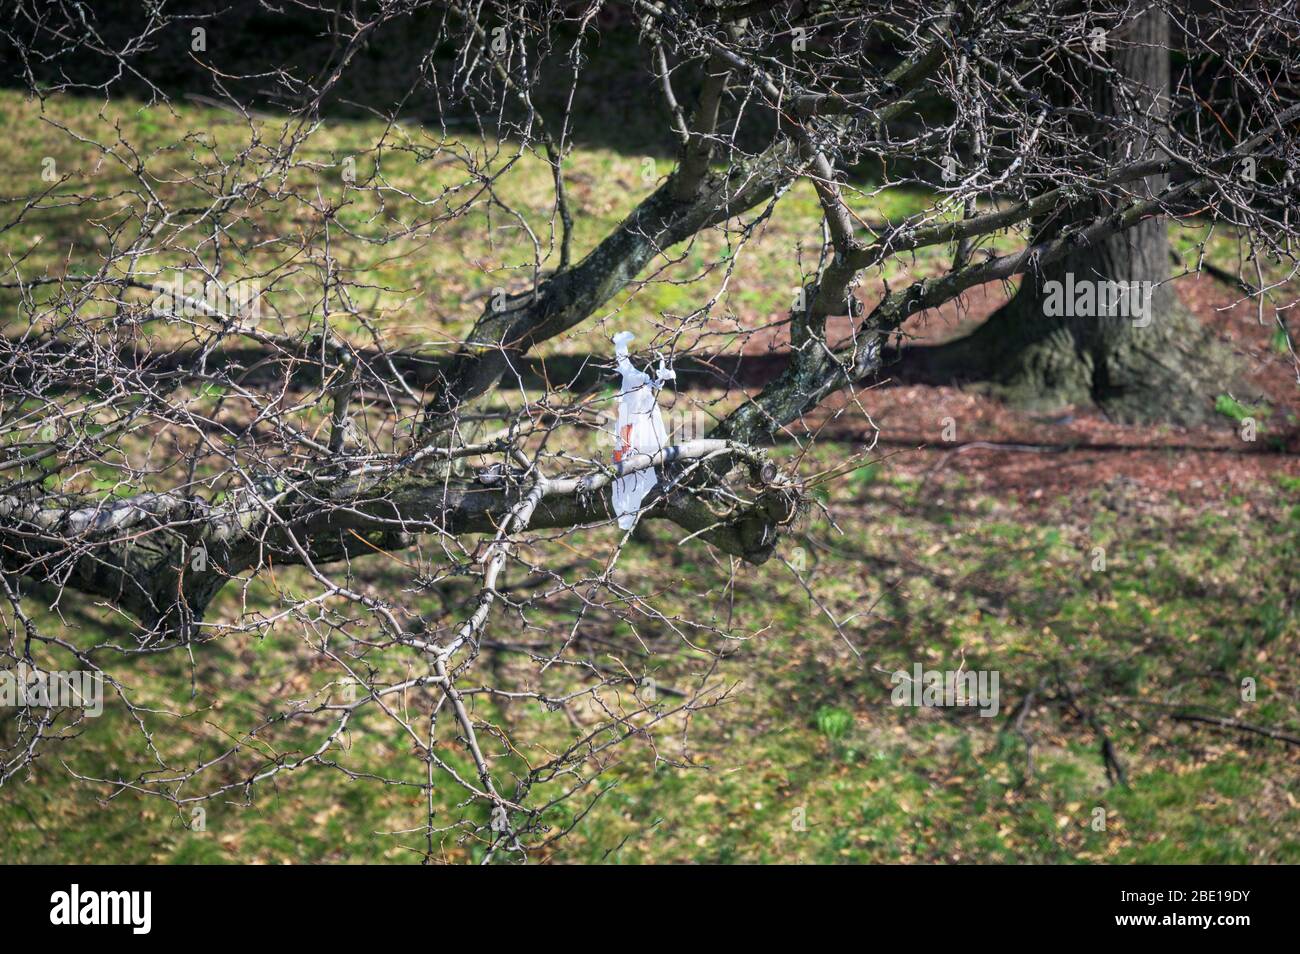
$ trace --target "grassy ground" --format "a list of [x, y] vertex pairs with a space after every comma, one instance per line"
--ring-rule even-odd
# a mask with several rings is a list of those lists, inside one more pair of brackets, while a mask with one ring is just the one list
[[[336, 221], [353, 233], [335, 238], [337, 274], [366, 288], [357, 305], [379, 325], [388, 347], [453, 348], [495, 288], [516, 289], [530, 281], [533, 267], [553, 268], [559, 256], [546, 222], [553, 199], [548, 165], [504, 142], [474, 142], [483, 174], [509, 169], [495, 184], [500, 200], [527, 212], [544, 248], [540, 262], [523, 231], [498, 210], [467, 202], [478, 184], [449, 159], [465, 147], [412, 125], [328, 119], [300, 152], [316, 168], [296, 170], [291, 184], [342, 203]], [[5, 252], [22, 257], [21, 275], [76, 273], [85, 257], [109, 252], [113, 228], [129, 220], [134, 180], [123, 165], [139, 157], [159, 195], [178, 205], [200, 200], [198, 190], [182, 181], [231, 158], [248, 141], [247, 122], [215, 108], [53, 98], [43, 104], [0, 89], [0, 121], [11, 133], [0, 141], [0, 167], [9, 172], [15, 194], [44, 189], [45, 162], [60, 176], [71, 176], [54, 194], [98, 193], [106, 198], [89, 204], [70, 203], [27, 216], [3, 236]], [[672, 253], [673, 263], [615, 298], [597, 326], [608, 337], [616, 327], [637, 331], [644, 346], [657, 331], [658, 316], [689, 315], [722, 280], [718, 262], [735, 270], [708, 326], [709, 347], [718, 350], [786, 313], [802, 281], [791, 256], [800, 253], [806, 271], [815, 267], [821, 237], [819, 207], [811, 187], [802, 182], [784, 197], [750, 240], [739, 247], [736, 234], [708, 233]], [[616, 225], [638, 199], [650, 193], [672, 166], [663, 158], [595, 146], [575, 149], [566, 165], [567, 188], [576, 211], [574, 247], [580, 256]], [[252, 214], [229, 231], [230, 239], [251, 249], [240, 261], [226, 261], [227, 274], [262, 275], [324, 226], [317, 214], [301, 208], [286, 221]], [[270, 314], [264, 329], [294, 333], [320, 320], [316, 256], [309, 255], [265, 292]], [[915, 187], [881, 189], [856, 181], [845, 194], [859, 220], [876, 226], [927, 210], [934, 197]], [[881, 278], [892, 285], [945, 268], [951, 250], [935, 246], [887, 263]], [[162, 282], [197, 263], [183, 248], [138, 259], [135, 273]], [[555, 352], [593, 350], [591, 325], [551, 342]], [[1189, 254], [1209, 234], [1203, 227], [1181, 226], [1171, 235], [1179, 251]], [[1208, 245], [1209, 260], [1234, 266], [1232, 237], [1217, 232]], [[398, 223], [423, 223], [414, 235], [374, 246], [357, 239], [382, 237]], [[344, 163], [351, 158], [359, 183], [381, 185], [384, 197], [348, 189], [343, 181]], [[360, 326], [335, 310], [334, 331], [370, 343]], [[3, 289], [0, 299], [11, 322], [18, 292]], [[444, 198], [423, 207], [401, 194], [440, 195]], [[112, 145], [116, 158], [68, 135]], [[274, 119], [254, 123], [271, 140], [278, 125]], [[998, 248], [1014, 247], [1015, 238], [1005, 237]], [[147, 329], [168, 337], [160, 323]], [[688, 333], [680, 347], [697, 340]]]
[[[1297, 757], [1283, 743], [1182, 725], [1159, 716], [1174, 711], [1213, 712], [1255, 724], [1296, 727], [1300, 634], [1294, 614], [1293, 566], [1300, 549], [1300, 492], [1293, 486], [1260, 486], [1249, 498], [1194, 513], [1178, 503], [1136, 506], [1121, 490], [1048, 503], [1030, 513], [999, 497], [964, 492], [959, 479], [928, 487], [887, 465], [828, 494], [826, 503], [842, 534], [821, 517], [807, 527], [808, 577], [821, 603], [838, 618], [866, 612], [843, 628], [857, 657], [782, 565], [746, 570], [729, 587], [735, 615], [761, 633], [736, 648], [710, 680], [720, 688], [734, 688], [727, 703], [695, 718], [688, 744], [660, 740], [659, 755], [692, 764], [673, 768], [635, 741], [601, 779], [606, 795], [550, 857], [554, 861], [923, 861], [1300, 862]], [[6, 787], [0, 807], [6, 861], [414, 861], [418, 842], [392, 833], [419, 817], [419, 797], [321, 770], [209, 807], [204, 833], [186, 830], [172, 809], [125, 794], [104, 802], [105, 787], [69, 781], [60, 760], [90, 777], [141, 758], [139, 742], [120, 707], [111, 707], [78, 740], [47, 755], [26, 784]], [[131, 683], [190, 713], [172, 726], [172, 752], [198, 751], [260, 709], [262, 693], [300, 694], [319, 672], [300, 641], [284, 634], [206, 649], [198, 669], [198, 696], [187, 705], [186, 674], [173, 666], [141, 666]], [[998, 669], [1003, 711], [988, 720], [970, 711], [894, 707], [889, 673], [919, 663], [934, 669]], [[661, 538], [635, 544], [626, 572], [683, 591], [681, 612], [715, 612], [730, 574], [689, 550], [674, 550]], [[1101, 720], [1129, 774], [1127, 787], [1108, 784], [1095, 730], [1042, 693], [1023, 721], [1024, 737], [1009, 731], [1011, 711], [1028, 690], [1059, 672]], [[655, 653], [616, 652], [669, 686], [699, 677], [703, 660], [648, 627], [638, 635]], [[412, 760], [379, 724], [353, 734], [340, 758], [355, 771], [387, 769]], [[530, 707], [490, 714], [512, 728], [534, 720], [537, 745], [572, 731]], [[1246, 676], [1257, 682], [1257, 700], [1243, 703], [1239, 686]], [[1106, 548], [1107, 570], [1092, 572], [1094, 546]], [[449, 848], [448, 858], [473, 859], [475, 849]], [[1034, 742], [1034, 772], [1027, 773], [1026, 738]]]
[[[1171, 714], [1195, 712], [1297, 731], [1300, 642], [1294, 569], [1300, 549], [1300, 489], [1294, 481], [1259, 482], [1209, 505], [1181, 504], [1173, 494], [1137, 495], [1123, 483], [1029, 504], [995, 487], [974, 490], [958, 467], [929, 476], [930, 459], [902, 454], [826, 486], [819, 509], [785, 553], [811, 585], [817, 604], [783, 563], [734, 570], [655, 526], [631, 546], [623, 572], [646, 590], [663, 590], [680, 614], [731, 623], [747, 637], [705, 642], [727, 658], [719, 665], [651, 622], [634, 634], [612, 619], [590, 627], [615, 657], [669, 687], [705, 682], [724, 704], [673, 724], [654, 747], [634, 739], [601, 776], [604, 796], [548, 856], [552, 861], [927, 861], [1300, 862], [1297, 749], [1252, 735], [1173, 721]], [[111, 703], [104, 716], [46, 754], [27, 778], [0, 791], [0, 861], [418, 861], [421, 843], [399, 832], [420, 821], [422, 794], [318, 769], [209, 805], [202, 832], [163, 803], [69, 778], [111, 776], [148, 757], [125, 712]], [[193, 669], [181, 658], [139, 659], [125, 677], [142, 698], [168, 711], [158, 743], [182, 763], [212, 752], [266, 711], [266, 701], [340, 691], [303, 632], [286, 625], [262, 638], [234, 636], [204, 648]], [[524, 246], [509, 232], [488, 243], [477, 210], [387, 249], [341, 242], [344, 266], [373, 289], [366, 304], [390, 346], [450, 342], [482, 307], [477, 295], [518, 280]], [[818, 239], [816, 200], [802, 188], [783, 203], [743, 257], [709, 347], [782, 314], [799, 279], [790, 270], [790, 249]], [[34, 104], [0, 93], [0, 169], [38, 177], [43, 156], [108, 190], [126, 177], [40, 120]], [[575, 247], [585, 249], [654, 184], [642, 177], [643, 157], [593, 145], [574, 152], [571, 191], [583, 214]], [[177, 113], [58, 99], [46, 116], [86, 133], [120, 123], [133, 143], [160, 149], [191, 128], [221, 139], [231, 117], [191, 106]], [[892, 706], [890, 673], [912, 668], [998, 670], [1003, 700], [999, 715]], [[25, 275], [68, 269], [105, 242], [84, 227], [85, 209], [34, 216], [0, 238], [7, 257], [29, 251]], [[361, 722], [337, 756], [351, 771], [419, 776], [419, 763], [384, 722]], [[655, 315], [689, 312], [699, 296], [668, 280], [623, 295], [607, 316], [651, 334]], [[313, 145], [323, 163], [357, 153], [359, 178], [375, 168], [376, 123], [330, 122]], [[479, 713], [527, 736], [538, 751], [574, 736], [568, 720], [534, 706], [492, 706]], [[382, 173], [399, 189], [451, 172], [398, 147], [382, 156]], [[280, 326], [297, 331], [314, 319], [309, 268], [281, 288]], [[924, 193], [894, 191], [856, 200], [864, 220], [898, 218], [925, 205]], [[522, 203], [544, 210], [547, 170], [526, 159], [501, 187]], [[251, 587], [250, 605], [268, 606], [305, 583], [289, 570]], [[686, 277], [715, 259], [721, 238], [692, 247], [664, 278]], [[68, 632], [110, 630], [115, 622], [95, 611], [66, 607]], [[1128, 786], [1110, 784], [1100, 753], [1100, 730], [1110, 738], [1128, 773]], [[261, 746], [301, 747], [307, 733], [249, 745], [244, 770], [276, 755]], [[615, 538], [602, 530], [578, 554], [552, 545], [563, 560], [597, 561]], [[395, 582], [380, 559], [359, 567], [360, 584], [378, 592]], [[438, 618], [469, 592], [461, 583], [418, 606]], [[541, 638], [565, 629], [564, 605], [532, 616]], [[588, 330], [556, 343], [556, 350], [604, 350]], [[359, 231], [374, 227], [374, 210], [359, 202], [342, 220]], [[846, 447], [824, 443], [804, 467], [828, 468]], [[478, 847], [451, 842], [448, 860], [474, 860]], [[1016, 731], [1010, 715], [1031, 689], [1035, 695]], [[160, 172], [181, 159], [165, 150], [152, 157]], [[1256, 700], [1242, 701], [1242, 679], [1256, 682]], [[920, 273], [939, 264], [923, 257], [906, 265]], [[250, 236], [284, 223], [246, 223]], [[415, 214], [390, 195], [393, 216]], [[438, 802], [451, 811], [456, 796], [440, 790]], [[141, 267], [183, 266], [163, 256]], [[235, 613], [234, 592], [217, 611]]]

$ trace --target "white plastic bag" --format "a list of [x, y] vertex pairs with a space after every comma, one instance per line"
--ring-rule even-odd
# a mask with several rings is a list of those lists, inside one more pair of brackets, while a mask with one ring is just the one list
[[[617, 465], [633, 453], [654, 455], [667, 446], [667, 435], [660, 409], [657, 403], [657, 393], [665, 381], [675, 379], [675, 374], [661, 363], [654, 378], [636, 368], [628, 358], [628, 346], [635, 336], [625, 331], [614, 336], [618, 369], [622, 375], [622, 385], [620, 390], [613, 462]], [[635, 524], [643, 499], [659, 481], [655, 468], [648, 468], [615, 479], [612, 489], [613, 504], [619, 527], [627, 531]]]

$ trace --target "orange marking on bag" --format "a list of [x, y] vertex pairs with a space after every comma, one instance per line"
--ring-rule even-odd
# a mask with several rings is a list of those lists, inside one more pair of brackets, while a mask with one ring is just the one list
[[623, 428], [623, 432], [620, 438], [620, 446], [615, 452], [613, 458], [616, 463], [621, 461], [627, 452], [631, 450], [630, 439], [632, 428], [632, 424], [626, 424]]

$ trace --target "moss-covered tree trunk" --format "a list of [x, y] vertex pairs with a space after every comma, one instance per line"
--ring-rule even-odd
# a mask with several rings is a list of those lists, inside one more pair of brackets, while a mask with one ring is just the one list
[[[1116, 419], [1194, 422], [1210, 414], [1214, 394], [1231, 372], [1231, 360], [1225, 350], [1180, 303], [1173, 288], [1166, 220], [1150, 219], [1099, 244], [1025, 275], [1015, 297], [970, 336], [937, 349], [926, 363], [957, 379], [987, 381], [996, 393], [1017, 404], [1048, 409], [1071, 404], [1096, 404]], [[1115, 80], [1096, 70], [1090, 91], [1095, 115], [1122, 118], [1130, 128], [1118, 133], [1112, 124], [1090, 123], [1079, 130], [1108, 164], [1119, 165], [1158, 155], [1153, 139], [1162, 134], [1167, 112], [1169, 22], [1158, 8], [1143, 15], [1109, 37], [1106, 56], [1118, 75]], [[1053, 239], [1068, 224], [1112, 211], [1100, 203], [1061, 210], [1034, 224], [1035, 240]], [[1166, 177], [1151, 177], [1138, 184], [1141, 199], [1164, 189]], [[1132, 199], [1116, 195], [1116, 205]]]

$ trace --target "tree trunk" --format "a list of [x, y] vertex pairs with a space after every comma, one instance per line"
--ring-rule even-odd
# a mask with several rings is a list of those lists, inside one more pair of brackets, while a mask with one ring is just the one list
[[[1180, 303], [1171, 284], [1170, 251], [1165, 220], [1154, 217], [1093, 247], [1026, 274], [1015, 296], [969, 337], [931, 350], [922, 362], [947, 377], [987, 382], [994, 393], [1016, 404], [1039, 408], [1092, 403], [1118, 421], [1164, 420], [1191, 424], [1210, 416], [1214, 395], [1232, 375], [1232, 356]], [[1092, 82], [1092, 108], [1096, 115], [1120, 117], [1140, 127], [1120, 134], [1097, 125], [1080, 131], [1107, 162], [1129, 162], [1158, 155], [1153, 139], [1161, 134], [1167, 112], [1169, 22], [1164, 12], [1154, 8], [1109, 36], [1107, 58], [1122, 79], [1113, 81], [1098, 71]], [[1055, 238], [1068, 224], [1111, 212], [1102, 202], [1066, 209], [1034, 225], [1034, 241]], [[1146, 199], [1166, 186], [1162, 176], [1148, 178], [1137, 186]]]

